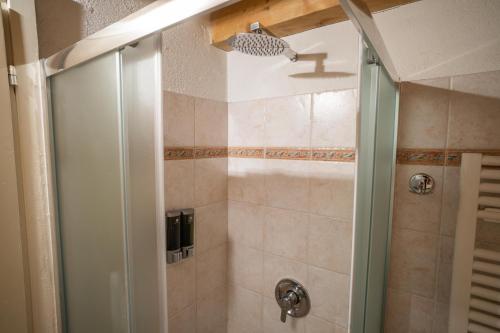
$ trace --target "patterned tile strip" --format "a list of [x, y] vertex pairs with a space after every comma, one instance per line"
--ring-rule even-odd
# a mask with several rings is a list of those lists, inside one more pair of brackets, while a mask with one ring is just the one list
[[460, 166], [462, 153], [479, 153], [500, 156], [500, 150], [470, 149], [398, 149], [397, 154], [397, 163], [400, 164], [417, 165], [456, 166]]
[[[351, 148], [315, 148], [311, 149], [307, 148], [279, 147], [267, 148], [259, 147], [165, 147], [164, 152], [164, 160], [181, 160], [192, 159], [232, 157], [239, 158], [263, 158], [274, 159], [297, 160], [332, 161], [347, 162], [355, 162], [355, 150]], [[496, 156], [500, 156], [500, 150], [474, 149], [397, 149], [397, 163], [411, 165], [460, 166], [462, 153], [482, 153]]]
[[278, 148], [272, 147], [274, 148], [266, 148], [265, 157], [271, 159], [276, 159], [299, 160], [310, 160], [311, 154], [311, 149], [305, 148], [288, 148], [284, 147], [282, 148]]
[[228, 157], [228, 148], [226, 147], [197, 147], [193, 150], [195, 151], [194, 156], [194, 158], [198, 159], [207, 158], [221, 158]]
[[311, 154], [311, 159], [319, 161], [330, 161], [351, 162], [355, 162], [355, 150], [348, 148], [313, 148]]
[[165, 147], [164, 150], [164, 160], [178, 160], [193, 159], [194, 157], [194, 148], [192, 147]]
[[445, 165], [445, 150], [433, 149], [397, 149], [397, 164], [423, 165]]
[[229, 147], [228, 150], [228, 157], [245, 158], [264, 158], [264, 153], [265, 149], [262, 147]]
[[451, 166], [460, 166], [461, 162], [461, 157], [462, 153], [478, 153], [496, 156], [500, 156], [500, 150], [470, 149], [448, 149], [446, 155], [446, 165]]

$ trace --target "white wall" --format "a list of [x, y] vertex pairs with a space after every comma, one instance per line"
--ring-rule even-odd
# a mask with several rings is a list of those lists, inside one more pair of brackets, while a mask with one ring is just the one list
[[389, 53], [402, 80], [406, 81], [459, 75], [498, 70], [500, 69], [500, 0], [422, 0], [374, 15], [375, 21], [381, 33]]
[[[357, 88], [357, 76], [359, 53], [359, 36], [353, 25], [349, 22], [343, 22], [337, 24], [311, 30], [285, 38], [292, 48], [300, 54], [306, 55], [326, 53], [326, 58], [324, 62], [324, 73], [317, 73], [315, 61], [307, 60], [291, 62], [284, 56], [270, 57], [258, 57], [246, 55], [235, 51], [228, 53], [228, 88], [228, 101], [232, 102], [324, 91]], [[303, 75], [307, 77], [293, 77], [298, 74]]]
[[163, 61], [163, 89], [172, 92], [215, 100], [223, 101], [227, 101], [227, 57], [225, 52], [210, 45], [210, 40], [207, 18], [199, 18], [190, 20], [172, 28], [167, 30], [162, 33]]

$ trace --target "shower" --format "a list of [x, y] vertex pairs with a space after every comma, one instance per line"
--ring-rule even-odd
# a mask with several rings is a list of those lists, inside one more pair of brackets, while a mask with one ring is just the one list
[[299, 55], [293, 50], [292, 50], [287, 42], [273, 35], [270, 32], [263, 28], [259, 22], [255, 22], [250, 25], [251, 32], [247, 33], [238, 33], [228, 39], [227, 42], [233, 49], [245, 54], [256, 56], [274, 56], [283, 55], [290, 59], [293, 62], [297, 61]]

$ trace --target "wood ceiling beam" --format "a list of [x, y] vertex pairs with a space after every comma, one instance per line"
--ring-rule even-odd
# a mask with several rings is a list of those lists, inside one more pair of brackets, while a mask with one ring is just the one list
[[[243, 0], [214, 12], [210, 15], [212, 38], [212, 44], [224, 50], [230, 50], [230, 47], [224, 41], [236, 33], [249, 31], [249, 24], [258, 21], [267, 29], [278, 37], [283, 37], [343, 21], [348, 19], [340, 5], [340, 0]], [[397, 6], [413, 2], [419, 0], [364, 0], [367, 6], [371, 12], [382, 11]]]

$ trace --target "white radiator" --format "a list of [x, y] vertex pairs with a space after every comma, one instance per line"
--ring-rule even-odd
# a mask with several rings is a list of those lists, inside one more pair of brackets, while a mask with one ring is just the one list
[[457, 223], [451, 291], [449, 325], [449, 333], [500, 333], [500, 252], [477, 248], [475, 246], [476, 227], [478, 219], [491, 223], [500, 223], [500, 156], [491, 156], [463, 153], [460, 174], [460, 198]]

